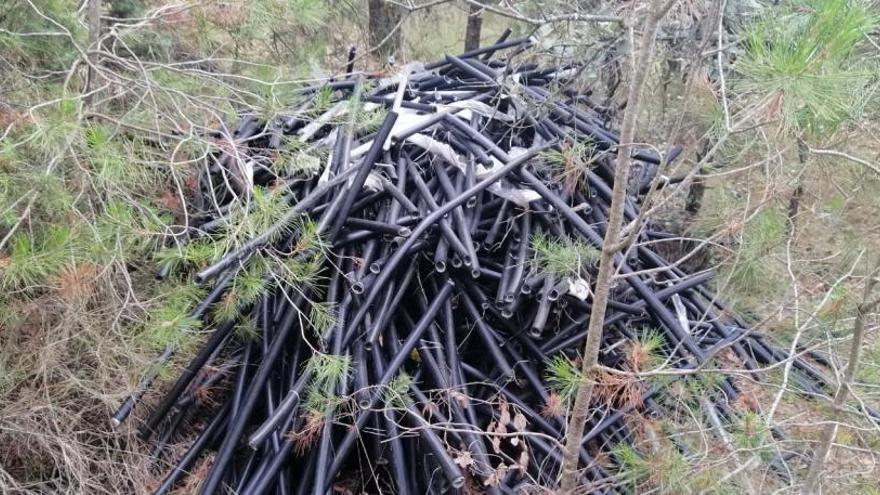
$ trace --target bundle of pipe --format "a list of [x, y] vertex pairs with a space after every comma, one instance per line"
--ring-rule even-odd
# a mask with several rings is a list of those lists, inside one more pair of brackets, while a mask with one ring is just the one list
[[[609, 208], [617, 135], [587, 96], [563, 90], [575, 67], [543, 69], [513, 62], [531, 45], [528, 39], [500, 43], [426, 66], [409, 66], [394, 77], [372, 79], [352, 74], [302, 92], [302, 100], [288, 117], [265, 122], [246, 115], [230, 135], [235, 149], [218, 150], [203, 166], [201, 210], [194, 210], [184, 236], [189, 240], [222, 235], [234, 209], [242, 209], [254, 187], [283, 188], [287, 209], [276, 223], [244, 241], [196, 274], [193, 281], [213, 288], [189, 316], [202, 321], [210, 335], [141, 426], [144, 438], [157, 438], [155, 455], [160, 458], [170, 443], [188, 438], [189, 449], [175, 460], [157, 493], [169, 493], [202, 458], [207, 458], [200, 493], [326, 494], [337, 483], [367, 490], [409, 494], [477, 489], [492, 493], [514, 493], [527, 485], [556, 486], [565, 432], [565, 409], [546, 381], [548, 362], [557, 356], [575, 359], [584, 342], [591, 305], [592, 266], [582, 264], [563, 274], [536, 263], [534, 238], [601, 247]], [[614, 288], [604, 328], [601, 362], [607, 367], [634, 371], [626, 350], [649, 328], [658, 333], [666, 367], [683, 370], [708, 367], [720, 352], [751, 370], [789, 357], [723, 307], [707, 287], [712, 273], [686, 274], [652, 251], [650, 241], [662, 241], [662, 233], [645, 228], [634, 247], [615, 259], [622, 281]], [[678, 405], [660, 389], [636, 380], [635, 398], [594, 403], [580, 457], [585, 490], [592, 493], [626, 492], [614, 475], [614, 446], [635, 438], [624, 418], [633, 412], [662, 417]], [[297, 282], [265, 272], [263, 294], [230, 322], [211, 311], [257, 258], [316, 264], [325, 280]], [[561, 182], [547, 163], [547, 151], [586, 142], [595, 154], [577, 185]], [[720, 429], [741, 414], [733, 404], [740, 393], [733, 379], [725, 378], [708, 395], [708, 415]], [[280, 165], [277, 150], [292, 136], [308, 155], [324, 150], [329, 157], [320, 169]], [[112, 418], [123, 422], [174, 352], [170, 346]], [[793, 369], [806, 393], [825, 394], [822, 374], [807, 360], [795, 359]], [[359, 126], [355, 112], [386, 112], [379, 130]], [[640, 149], [634, 159], [653, 165], [676, 159], [674, 148], [663, 156]], [[318, 324], [313, 309], [332, 305], [335, 317], [329, 326]], [[638, 197], [627, 198], [625, 222], [638, 218]], [[251, 322], [256, 338], [232, 331], [241, 321]], [[320, 365], [334, 359], [339, 372], [332, 376]], [[305, 221], [319, 243], [303, 241]], [[772, 461], [784, 476], [784, 455]], [[500, 50], [511, 50], [504, 60], [490, 58]], [[214, 389], [210, 402], [202, 391]]]

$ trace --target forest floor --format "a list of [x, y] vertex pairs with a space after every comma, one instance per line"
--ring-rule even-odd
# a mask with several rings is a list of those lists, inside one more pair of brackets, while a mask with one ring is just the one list
[[[0, 493], [21, 494], [54, 493], [96, 494], [147, 493], [162, 477], [150, 467], [150, 447], [137, 440], [134, 428], [148, 411], [142, 406], [121, 429], [112, 428], [107, 419], [165, 341], [147, 323], [149, 313], [166, 307], [168, 299], [185, 297], [182, 287], [164, 287], [154, 280], [157, 226], [148, 222], [155, 216], [179, 215], [181, 206], [169, 181], [138, 185], [139, 177], [117, 182], [106, 168], [84, 180], [69, 172], [57, 181], [47, 175], [38, 182], [43, 195], [32, 206], [36, 221], [20, 222], [17, 215], [8, 218], [14, 198], [4, 205], [2, 228], [18, 224], [24, 233], [52, 227], [39, 244], [0, 251], [0, 270], [19, 269], [21, 254], [37, 253], [32, 286], [0, 286], [0, 420]], [[663, 220], [680, 225], [683, 236], [724, 233], [706, 256], [706, 265], [718, 268], [717, 291], [753, 322], [785, 346], [798, 336], [802, 343], [811, 343], [836, 356], [844, 355], [860, 284], [853, 282], [836, 283], [859, 259], [880, 253], [880, 179], [862, 167], [844, 160], [813, 156], [803, 176], [804, 195], [793, 236], [788, 234], [784, 216], [798, 167], [794, 153], [762, 153], [735, 141], [716, 158], [701, 212], [694, 218], [680, 219], [683, 193], [662, 213]], [[22, 191], [20, 183], [31, 183], [54, 158], [45, 143], [61, 142], [58, 152], [69, 153], [70, 170], [86, 169], [99, 158], [61, 138], [78, 132], [84, 121], [54, 114], [34, 123], [26, 107], [56, 99], [63, 92], [57, 84], [36, 88], [25, 78], [18, 78], [17, 106], [0, 106], [0, 128], [14, 122], [35, 127], [36, 153], [3, 140], [0, 158], [0, 192]], [[829, 463], [829, 493], [880, 494], [880, 469], [874, 452], [880, 450], [880, 434], [858, 418], [840, 432]], [[781, 370], [776, 370], [765, 383], [749, 382], [761, 413], [781, 398], [773, 417], [791, 436], [785, 448], [804, 453], [818, 434], [816, 424], [827, 416], [828, 402], [779, 391]], [[460, 50], [465, 14], [461, 9], [437, 9], [420, 13], [405, 25], [405, 60], [431, 60]], [[321, 56], [296, 67], [306, 73], [315, 65], [340, 68], [348, 45], [363, 42], [357, 29], [322, 30]], [[858, 393], [868, 403], [880, 404], [880, 334], [875, 324], [869, 331]], [[677, 104], [649, 100], [643, 126], [650, 138], [662, 143], [669, 131], [660, 125], [663, 113], [673, 113]], [[510, 23], [488, 15], [483, 32], [484, 42], [491, 42]], [[113, 197], [151, 205], [140, 209], [124, 202], [105, 203], [95, 184], [116, 186]], [[101, 241], [101, 253], [82, 255], [78, 240], [92, 235]], [[167, 36], [178, 50], [193, 49], [195, 42], [157, 30], [144, 36]], [[693, 151], [693, 137], [707, 122], [690, 123], [681, 141]], [[880, 138], [863, 143], [864, 156], [880, 156]], [[755, 485], [767, 488], [780, 485], [756, 468]], [[765, 240], [757, 250], [738, 257], [755, 236]], [[791, 463], [794, 470], [804, 470], [808, 457], [800, 456]], [[170, 154], [150, 159], [174, 164], [179, 157]], [[101, 136], [87, 134], [92, 150]], [[187, 353], [181, 351], [174, 364], [183, 364]], [[684, 156], [685, 165], [696, 156], [692, 152]], [[156, 398], [156, 391], [144, 399], [148, 403]], [[66, 248], [53, 251], [53, 241]]]

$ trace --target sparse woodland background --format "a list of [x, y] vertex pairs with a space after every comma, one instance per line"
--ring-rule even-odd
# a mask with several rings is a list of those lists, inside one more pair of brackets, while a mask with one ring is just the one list
[[[622, 115], [642, 21], [653, 2], [534, 0], [251, 0], [247, 1], [91, 0], [7, 0], [0, 9], [0, 493], [147, 494], [161, 475], [151, 469], [149, 449], [134, 437], [135, 420], [114, 431], [108, 414], [132, 388], [157, 351], [172, 343], [180, 349], [171, 368], [182, 364], [204, 330], [185, 316], [201, 290], [184, 278], [154, 280], [159, 265], [204, 266], [223, 246], [193, 243], [184, 249], [174, 243], [197, 184], [199, 163], [211, 150], [236, 143], [204, 137], [251, 108], [268, 118], [290, 108], [298, 86], [342, 72], [350, 45], [358, 45], [357, 70], [393, 72], [406, 62], [431, 60], [464, 50], [465, 43], [491, 43], [508, 26], [518, 35], [534, 35], [540, 48], [537, 63], [587, 63], [577, 79], [613, 115]], [[681, 401], [681, 418], [631, 418], [645, 441], [624, 453], [619, 475], [638, 493], [880, 493], [880, 423], [863, 412], [880, 404], [880, 328], [874, 284], [880, 273], [880, 5], [872, 0], [678, 0], [661, 19], [635, 131], [636, 142], [684, 145], [684, 154], [646, 200], [649, 218], [681, 236], [664, 247], [688, 269], [716, 268], [715, 289], [749, 321], [793, 352], [819, 351], [841, 384], [835, 402], [798, 395], [787, 365], [770, 370], [761, 384], [742, 371], [737, 379], [744, 393], [741, 422], [724, 435], [702, 426], [701, 398], [712, 386], [713, 374], [670, 389]], [[233, 244], [281, 216], [276, 190], [255, 191], [255, 209], [241, 215], [227, 242]], [[756, 460], [779, 449], [798, 453], [789, 463], [793, 484], [784, 485]], [[232, 312], [257, 296], [245, 283], [221, 302]], [[578, 372], [572, 363], [559, 362], [548, 381], [570, 387]], [[562, 157], [569, 180], [590, 164], [575, 152]], [[282, 158], [295, 167], [310, 162], [293, 145]], [[694, 456], [685, 463], [670, 441], [688, 443]], [[790, 435], [784, 446], [768, 432], [771, 422]], [[179, 493], [190, 493], [199, 481], [196, 473]]]

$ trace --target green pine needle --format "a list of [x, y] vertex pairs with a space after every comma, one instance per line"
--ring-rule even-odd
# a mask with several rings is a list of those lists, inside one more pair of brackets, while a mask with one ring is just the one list
[[618, 443], [612, 450], [612, 456], [616, 460], [618, 467], [618, 477], [621, 482], [631, 487], [635, 487], [639, 481], [644, 479], [648, 476], [650, 472], [645, 461], [632, 445], [622, 443]]
[[[230, 221], [226, 228], [226, 236], [234, 245], [238, 246], [259, 235], [264, 233], [281, 220], [290, 208], [282, 188], [269, 189], [261, 187], [254, 187], [249, 204], [239, 205], [230, 212]], [[276, 229], [272, 236], [273, 240], [279, 238], [284, 234], [289, 233], [289, 229]]]
[[872, 81], [874, 74], [866, 59], [857, 53], [857, 47], [877, 24], [877, 17], [868, 3], [857, 0], [812, 0], [804, 5], [796, 5], [794, 9], [777, 11], [751, 26], [746, 32], [745, 53], [738, 61], [736, 67], [741, 76], [740, 87], [745, 94], [754, 94], [763, 99], [764, 108], [771, 112], [770, 119], [781, 119], [785, 127], [802, 129], [813, 134], [827, 134], [860, 110], [866, 85]]
[[250, 259], [248, 268], [235, 276], [228, 291], [216, 304], [214, 308], [214, 318], [220, 321], [233, 321], [241, 315], [261, 298], [268, 289], [265, 276], [267, 264], [262, 256], [255, 256]]
[[598, 157], [599, 151], [591, 141], [578, 141], [574, 143], [564, 143], [561, 148], [547, 150], [541, 154], [542, 160], [549, 168], [555, 179], [563, 183], [570, 189], [585, 185], [583, 180], [587, 173], [593, 166], [594, 161]]
[[315, 301], [311, 303], [309, 321], [317, 335], [322, 336], [336, 323], [336, 316], [334, 303], [330, 301]]
[[383, 392], [383, 402], [391, 406], [398, 407], [404, 407], [412, 400], [409, 396], [409, 390], [413, 380], [411, 376], [405, 372], [401, 372], [393, 378]]
[[49, 284], [50, 278], [57, 274], [67, 262], [73, 260], [74, 252], [74, 240], [69, 229], [63, 226], [50, 226], [45, 233], [39, 235], [40, 239], [36, 241], [29, 235], [23, 233], [15, 234], [10, 243], [10, 251], [8, 256], [0, 255], [0, 288], [7, 290], [28, 289], [40, 285]]
[[589, 244], [567, 238], [555, 238], [541, 234], [532, 235], [531, 247], [534, 252], [533, 264], [537, 270], [546, 272], [558, 276], [581, 276], [588, 266], [595, 264], [599, 258], [601, 251]]
[[309, 116], [316, 117], [326, 112], [335, 102], [334, 90], [329, 87], [323, 87], [320, 91], [316, 93], [313, 105], [309, 111]]
[[171, 273], [175, 273], [202, 268], [219, 259], [223, 255], [224, 251], [222, 244], [215, 241], [209, 238], [202, 238], [194, 240], [183, 246], [175, 246], [166, 248], [156, 253], [155, 257], [161, 266], [170, 268]]
[[773, 278], [769, 276], [765, 257], [784, 240], [787, 232], [787, 219], [779, 210], [768, 208], [755, 215], [746, 225], [742, 235], [742, 243], [740, 252], [731, 272], [731, 281], [741, 292], [758, 291], [773, 286], [772, 282]]
[[652, 353], [658, 351], [666, 342], [664, 335], [659, 329], [653, 328], [645, 330], [639, 335], [637, 339], [640, 347], [646, 351]]
[[153, 310], [144, 335], [149, 345], [156, 349], [162, 349], [168, 346], [179, 348], [185, 345], [195, 331], [201, 328], [202, 324], [200, 320], [190, 316], [191, 305], [184, 301], [170, 300], [160, 307]]
[[584, 377], [579, 368], [574, 365], [568, 358], [563, 355], [557, 355], [550, 359], [546, 371], [546, 379], [551, 389], [562, 397], [566, 402], [573, 400], [578, 389], [584, 381]]
[[342, 398], [336, 395], [336, 388], [350, 376], [351, 368], [351, 358], [347, 355], [336, 355], [317, 352], [309, 360], [306, 365], [306, 372], [312, 376], [307, 388], [305, 406], [308, 411], [316, 413], [329, 414], [342, 403]]
[[323, 273], [325, 269], [323, 256], [319, 254], [314, 254], [304, 259], [300, 259], [295, 257], [291, 258], [281, 259], [276, 262], [276, 273], [281, 280], [294, 287], [304, 289], [315, 289], [319, 287], [326, 278]]
[[280, 176], [288, 176], [292, 175], [308, 177], [316, 175], [322, 170], [327, 157], [325, 150], [305, 150], [305, 145], [295, 137], [286, 137], [282, 147], [281, 155], [277, 161], [273, 165]]
[[320, 353], [315, 353], [309, 360], [307, 366], [308, 371], [312, 374], [313, 380], [319, 383], [328, 383], [337, 384], [343, 381], [349, 376], [351, 369], [351, 358], [347, 355], [339, 355]]
[[310, 219], [300, 218], [294, 222], [293, 230], [297, 236], [297, 241], [295, 248], [295, 253], [304, 253], [315, 252], [323, 255], [327, 253], [330, 247], [323, 235], [319, 231], [319, 227], [318, 223]]

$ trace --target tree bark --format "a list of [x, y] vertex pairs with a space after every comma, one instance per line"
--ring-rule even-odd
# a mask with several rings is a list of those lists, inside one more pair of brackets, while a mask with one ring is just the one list
[[368, 4], [369, 44], [374, 51], [375, 57], [380, 63], [388, 63], [392, 57], [396, 56], [400, 50], [401, 40], [401, 30], [399, 25], [402, 18], [402, 13], [400, 8], [383, 0], [369, 0]]
[[856, 316], [854, 322], [852, 340], [846, 369], [833, 398], [831, 415], [813, 456], [802, 491], [802, 495], [815, 495], [819, 493], [821, 479], [826, 461], [839, 427], [843, 409], [856, 376], [860, 362], [861, 352], [864, 342], [866, 323], [867, 316], [880, 304], [880, 299], [872, 299], [875, 286], [878, 281], [877, 277], [880, 273], [880, 257], [872, 268], [868, 272], [868, 277], [863, 290], [862, 300], [856, 309]]
[[[691, 45], [687, 61], [687, 67], [684, 72], [684, 94], [686, 99], [692, 94], [697, 82], [704, 76], [703, 65], [704, 53], [716, 34], [716, 26], [723, 22], [723, 10], [726, 5], [726, 1], [722, 0], [714, 3], [712, 8], [701, 24], [697, 24], [694, 36], [702, 41]], [[706, 189], [705, 180], [701, 177], [705, 172], [705, 166], [697, 170], [697, 176], [688, 188], [685, 206], [685, 210], [688, 215], [688, 223], [692, 224], [702, 208]], [[702, 163], [712, 147], [712, 139], [708, 133], [702, 137], [698, 143], [699, 148], [696, 154], [697, 164]], [[675, 125], [677, 129], [681, 128], [686, 112], [682, 112]], [[723, 71], [723, 66], [718, 68]]]
[[[704, 179], [700, 176], [704, 173], [704, 168], [698, 170], [698, 176], [694, 178], [687, 192], [685, 206], [685, 210], [689, 217], [691, 223], [699, 213], [703, 205], [703, 201], [705, 194], [706, 187]], [[701, 139], [700, 150], [697, 154], [697, 163], [701, 162], [708, 153], [709, 149], [709, 137]]]
[[482, 21], [482, 8], [475, 4], [470, 4], [466, 27], [464, 46], [464, 51], [476, 50], [480, 45]]
[[789, 236], [794, 236], [796, 232], [796, 224], [804, 191], [803, 176], [807, 158], [808, 149], [806, 145], [802, 140], [798, 139], [798, 159], [801, 169], [797, 177], [796, 186], [791, 195], [789, 201], [788, 209], [789, 231]]
[[587, 337], [581, 368], [583, 379], [576, 392], [569, 421], [562, 459], [561, 478], [561, 494], [574, 495], [578, 489], [580, 477], [578, 467], [579, 455], [586, 422], [588, 418], [594, 385], [594, 373], [597, 367], [606, 311], [615, 269], [614, 258], [619, 249], [626, 193], [632, 162], [630, 149], [634, 140], [642, 92], [650, 67], [659, 22], [675, 1], [652, 0], [649, 13], [644, 22], [627, 95], [627, 105], [623, 115], [607, 230], [603, 242], [595, 284]]
[[110, 0], [108, 3], [109, 16], [121, 19], [134, 18], [143, 7], [143, 2], [140, 0]]
[[[101, 0], [88, 0], [87, 11], [89, 51], [97, 52], [98, 48], [97, 44], [100, 38], [101, 21], [100, 17], [101, 9]], [[93, 95], [89, 94], [95, 85], [95, 81], [97, 74], [94, 67], [97, 65], [97, 55], [94, 53], [88, 55], [88, 67], [84, 92], [86, 93], [84, 103], [87, 107], [92, 105]]]

